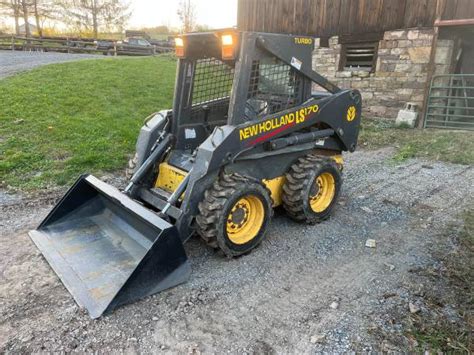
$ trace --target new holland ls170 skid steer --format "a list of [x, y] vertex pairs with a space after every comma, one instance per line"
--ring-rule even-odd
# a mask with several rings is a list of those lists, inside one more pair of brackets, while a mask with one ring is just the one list
[[[191, 270], [182, 244], [196, 233], [210, 246], [221, 249], [227, 256], [239, 256], [256, 247], [264, 237], [275, 207], [281, 206], [292, 219], [300, 222], [315, 223], [326, 219], [333, 209], [341, 187], [342, 151], [355, 151], [361, 112], [361, 96], [357, 90], [341, 90], [312, 70], [313, 39], [309, 37], [226, 30], [214, 32], [186, 34], [175, 39], [178, 62], [173, 108], [151, 116], [141, 130], [137, 143], [137, 153], [129, 168], [133, 173], [125, 190], [121, 192], [89, 174], [81, 176], [36, 230], [30, 232], [31, 238], [79, 304], [87, 309], [94, 319], [120, 305], [174, 286], [187, 280]], [[312, 93], [313, 82], [327, 91], [318, 95]]]

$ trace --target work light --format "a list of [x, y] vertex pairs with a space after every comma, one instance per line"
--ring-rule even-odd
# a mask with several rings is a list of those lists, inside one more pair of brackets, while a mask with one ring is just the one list
[[182, 37], [176, 37], [175, 40], [175, 48], [176, 56], [181, 58], [185, 56], [185, 50], [184, 41]]
[[234, 36], [231, 34], [224, 34], [221, 36], [222, 50], [222, 59], [225, 60], [230, 60], [235, 59], [235, 55]]

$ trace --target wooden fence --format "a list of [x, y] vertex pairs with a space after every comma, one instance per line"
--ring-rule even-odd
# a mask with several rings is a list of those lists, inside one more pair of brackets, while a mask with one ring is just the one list
[[152, 55], [174, 51], [174, 47], [168, 47], [153, 45], [150, 47], [130, 45], [113, 40], [100, 40], [96, 41], [92, 39], [70, 38], [51, 38], [29, 37], [10, 35], [0, 35], [0, 50], [23, 51], [55, 52], [70, 53], [85, 53], [111, 55], [113, 56], [122, 55], [133, 55], [137, 56]]

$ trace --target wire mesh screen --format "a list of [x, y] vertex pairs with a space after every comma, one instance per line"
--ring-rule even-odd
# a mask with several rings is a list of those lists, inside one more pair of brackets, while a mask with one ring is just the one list
[[264, 115], [271, 114], [293, 107], [301, 103], [302, 99], [303, 79], [292, 67], [275, 58], [263, 58], [265, 59], [253, 61], [250, 83], [246, 107], [246, 113], [247, 119], [253, 119], [261, 117]]
[[213, 58], [208, 58], [206, 59], [201, 59], [197, 61], [195, 70], [193, 87], [192, 104], [195, 105], [205, 102], [220, 99], [229, 98], [232, 86], [234, 73], [234, 69], [228, 65], [217, 59]]

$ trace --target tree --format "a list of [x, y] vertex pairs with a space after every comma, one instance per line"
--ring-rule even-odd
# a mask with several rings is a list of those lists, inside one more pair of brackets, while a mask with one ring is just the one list
[[61, 0], [59, 4], [65, 23], [69, 25], [79, 33], [88, 32], [92, 33], [94, 38], [97, 38], [100, 30], [122, 30], [125, 24], [130, 16], [129, 5], [120, 0]]
[[31, 35], [31, 33], [29, 25], [29, 13], [28, 9], [29, 3], [25, 0], [21, 0], [21, 4], [23, 17], [24, 21], [25, 35], [26, 37], [30, 37]]
[[47, 0], [31, 0], [31, 10], [35, 19], [35, 22], [38, 34], [41, 38], [43, 35], [43, 25], [46, 19], [54, 19], [58, 17], [56, 6], [51, 2]]
[[19, 20], [21, 15], [22, 10], [21, 9], [21, 4], [20, 0], [0, 0], [0, 7], [1, 13], [6, 15], [7, 17], [11, 17], [14, 19], [15, 27], [15, 34], [18, 35], [20, 34], [19, 24]]
[[197, 24], [194, 26], [194, 30], [197, 32], [207, 32], [211, 31], [211, 27], [205, 24]]
[[55, 9], [54, 4], [47, 0], [0, 0], [0, 14], [1, 14], [14, 19], [16, 36], [20, 34], [19, 20], [22, 18], [25, 24], [25, 32], [26, 36], [30, 36], [32, 31], [31, 30], [29, 21], [30, 17], [34, 17], [36, 23], [36, 27], [39, 35], [42, 36], [42, 26], [45, 19], [53, 19], [55, 14]]
[[182, 28], [183, 32], [190, 32], [194, 30], [196, 20], [194, 3], [190, 0], [181, 0], [178, 6], [178, 10], [177, 13], [182, 23]]
[[170, 32], [168, 26], [164, 25], [158, 25], [160, 26], [152, 27], [144, 27], [140, 29], [141, 31], [145, 32], [150, 35], [159, 34], [169, 34]]

